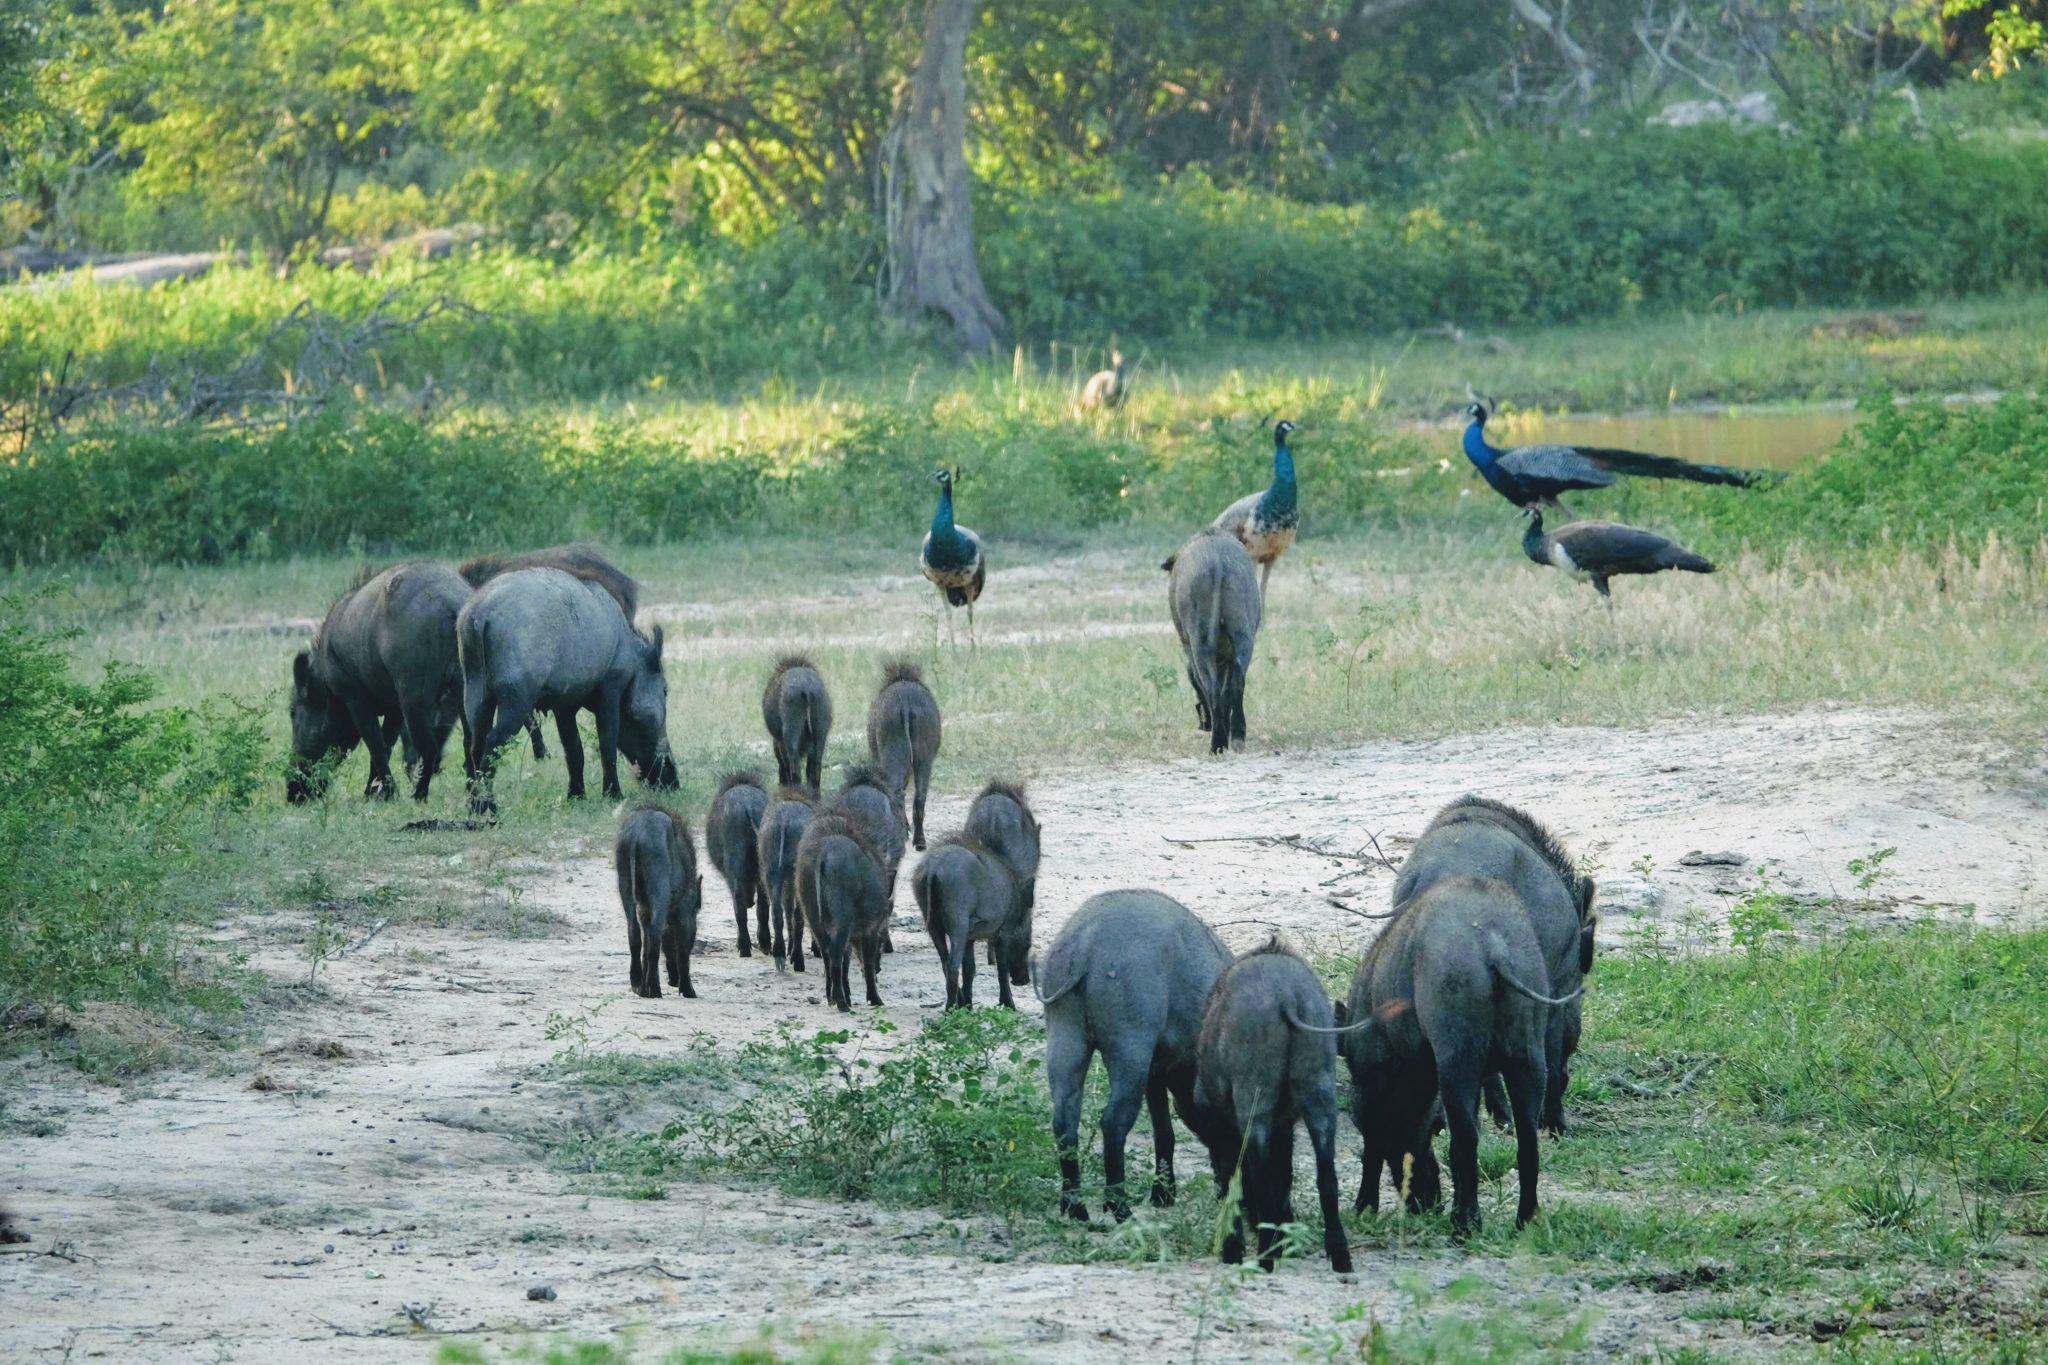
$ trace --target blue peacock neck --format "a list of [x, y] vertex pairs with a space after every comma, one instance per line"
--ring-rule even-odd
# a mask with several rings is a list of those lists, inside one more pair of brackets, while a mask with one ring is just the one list
[[1467, 426], [1463, 439], [1463, 448], [1468, 458], [1490, 487], [1518, 505], [1525, 505], [1532, 500], [1513, 475], [1499, 464], [1499, 459], [1505, 452], [1489, 444], [1485, 439], [1483, 419], [1474, 417]]
[[1548, 564], [1546, 541], [1541, 514], [1537, 513], [1530, 516], [1522, 539], [1522, 544], [1526, 557], [1539, 564]]
[[955, 523], [952, 490], [949, 484], [942, 486], [938, 505], [931, 523], [929, 557], [933, 563], [942, 567], [962, 567], [972, 558], [972, 552], [966, 538], [959, 533]]
[[1491, 468], [1503, 452], [1489, 444], [1485, 438], [1483, 420], [1474, 417], [1464, 431], [1463, 448], [1469, 459], [1483, 472]]
[[1292, 453], [1284, 436], [1276, 436], [1273, 482], [1260, 501], [1259, 510], [1263, 519], [1269, 521], [1287, 519], [1295, 513], [1298, 503], [1298, 485]]

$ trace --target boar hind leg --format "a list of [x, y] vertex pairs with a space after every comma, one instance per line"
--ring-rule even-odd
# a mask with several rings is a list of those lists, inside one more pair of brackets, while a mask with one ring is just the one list
[[1337, 1107], [1334, 1084], [1319, 1087], [1304, 1099], [1302, 1116], [1314, 1152], [1318, 1200], [1323, 1223], [1325, 1251], [1333, 1270], [1339, 1273], [1350, 1273], [1353, 1267], [1341, 1216], [1341, 1194], [1336, 1164]]
[[565, 705], [555, 709], [556, 729], [568, 778], [568, 799], [582, 799], [586, 796], [585, 773], [585, 753], [577, 720], [577, 711], [572, 707]]
[[1145, 1096], [1151, 1060], [1149, 1049], [1124, 1048], [1104, 1051], [1104, 1061], [1109, 1080], [1109, 1094], [1100, 1122], [1102, 1140], [1107, 1202], [1112, 1215], [1119, 1223], [1129, 1218], [1131, 1210], [1125, 1185], [1125, 1145]]
[[1170, 1111], [1167, 1081], [1164, 1072], [1152, 1075], [1147, 1083], [1146, 1102], [1151, 1123], [1155, 1156], [1155, 1170], [1150, 1202], [1156, 1207], [1171, 1207], [1174, 1203], [1178, 1192], [1174, 1166], [1175, 1137]]
[[1080, 1192], [1079, 1128], [1085, 1082], [1093, 1051], [1078, 1028], [1061, 1028], [1053, 1032], [1048, 1042], [1046, 1071], [1053, 1102], [1053, 1127], [1061, 1178], [1060, 1211], [1067, 1216], [1086, 1222], [1088, 1213]]
[[1535, 1123], [1539, 1095], [1543, 1093], [1545, 1082], [1545, 1069], [1540, 1059], [1533, 1057], [1510, 1060], [1506, 1069], [1506, 1082], [1515, 1117], [1519, 1195], [1516, 1227], [1525, 1226], [1536, 1214], [1539, 1159], [1539, 1141]]
[[1295, 1125], [1290, 1121], [1275, 1120], [1271, 1125], [1260, 1177], [1261, 1206], [1257, 1213], [1256, 1238], [1260, 1268], [1269, 1272], [1274, 1269], [1281, 1253], [1281, 1228], [1296, 1221], [1291, 1199]]
[[1478, 1169], [1480, 1068], [1479, 1051], [1470, 1038], [1461, 1038], [1448, 1047], [1438, 1047], [1439, 1088], [1449, 1140], [1448, 1158], [1453, 1188], [1452, 1226], [1454, 1234], [1464, 1238], [1479, 1229], [1481, 1220], [1478, 1202]]

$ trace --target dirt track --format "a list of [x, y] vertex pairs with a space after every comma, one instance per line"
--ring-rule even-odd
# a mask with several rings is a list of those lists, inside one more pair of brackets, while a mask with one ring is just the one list
[[[220, 1074], [164, 1073], [128, 1089], [83, 1086], [74, 1073], [18, 1064], [4, 1076], [12, 1117], [47, 1123], [52, 1135], [8, 1137], [0, 1189], [43, 1251], [59, 1247], [79, 1258], [0, 1256], [0, 1359], [425, 1359], [434, 1339], [407, 1320], [404, 1305], [429, 1305], [428, 1326], [506, 1340], [539, 1328], [610, 1339], [622, 1324], [641, 1324], [650, 1343], [835, 1325], [880, 1332], [898, 1349], [959, 1359], [1182, 1360], [1194, 1353], [1202, 1297], [1221, 1282], [1210, 1265], [1135, 1267], [1000, 1263], [1001, 1227], [715, 1187], [676, 1187], [664, 1204], [584, 1197], [537, 1161], [534, 1135], [569, 1118], [572, 1094], [530, 1075], [561, 1046], [543, 1036], [547, 1013], [596, 1007], [596, 1037], [622, 1049], [668, 1050], [701, 1033], [727, 1043], [766, 1033], [779, 1020], [829, 1027], [815, 974], [794, 979], [732, 954], [722, 889], [708, 876], [706, 925], [714, 946], [695, 970], [700, 1000], [630, 998], [608, 858], [579, 856], [558, 867], [536, 862], [525, 900], [566, 922], [558, 937], [501, 941], [423, 927], [392, 931], [326, 969], [318, 999], [271, 1019], [270, 1053], [231, 1056]], [[1041, 944], [1085, 896], [1116, 885], [1153, 885], [1181, 897], [1241, 946], [1278, 927], [1310, 945], [1355, 948], [1371, 929], [1326, 902], [1330, 894], [1378, 909], [1390, 880], [1384, 868], [1280, 841], [1291, 834], [1337, 854], [1399, 852], [1445, 798], [1473, 789], [1530, 805], [1600, 864], [1610, 939], [1641, 917], [1719, 916], [1764, 859], [1781, 889], [1850, 894], [1845, 861], [1882, 845], [1899, 848], [1874, 916], [1973, 905], [1984, 920], [2022, 914], [2048, 861], [2037, 772], [2008, 781], [1946, 728], [1913, 714], [1842, 711], [1623, 730], [1511, 731], [1310, 756], [1253, 754], [1048, 778], [1033, 785], [1048, 839], [1039, 914]], [[1248, 1281], [1208, 1351], [1216, 1359], [1290, 1354], [1301, 1332], [1358, 1299], [1398, 1312], [1388, 1273], [1399, 1258], [1373, 1251], [1346, 1282], [1313, 1261]], [[1743, 1354], [1769, 1346], [1684, 1317], [1687, 1295], [1538, 1285], [1603, 1310], [1598, 1343], [1611, 1350], [1704, 1341]], [[882, 986], [899, 1020], [937, 1008], [943, 989], [922, 935], [900, 929]], [[265, 935], [249, 934], [256, 961], [303, 974]], [[1466, 1267], [1442, 1255], [1407, 1259], [1441, 1280]], [[1679, 865], [1693, 851], [1740, 854], [1744, 864]], [[545, 1278], [560, 1296], [528, 1303], [524, 1287]], [[958, 799], [935, 802], [937, 829], [962, 812]]]

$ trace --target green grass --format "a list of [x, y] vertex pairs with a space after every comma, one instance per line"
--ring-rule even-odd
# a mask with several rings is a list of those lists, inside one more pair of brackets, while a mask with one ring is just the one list
[[[2045, 1304], [2021, 1289], [1983, 1289], [1967, 1310], [1945, 1289], [2002, 1266], [2023, 1286], [2048, 1223], [2048, 1064], [2035, 1039], [2048, 999], [2048, 931], [2000, 932], [1932, 921], [1880, 934], [1853, 930], [1737, 956], [1654, 948], [1610, 954], [1596, 965], [1563, 1139], [1544, 1142], [1543, 1215], [1526, 1231], [1513, 1229], [1513, 1141], [1489, 1132], [1481, 1151], [1483, 1231], [1472, 1240], [1474, 1285], [1416, 1299], [1417, 1314], [1438, 1324], [1416, 1341], [1464, 1342], [1449, 1359], [1572, 1347], [1588, 1324], [1569, 1310], [1438, 1314], [1429, 1307], [1515, 1296], [1515, 1278], [1559, 1274], [1592, 1286], [1685, 1291], [1691, 1314], [1791, 1326], [1834, 1317], [1852, 1341], [1871, 1320], [1918, 1319], [1939, 1337], [1987, 1315], [2010, 1335], [2038, 1339]], [[1009, 1232], [1001, 1255], [1053, 1260], [1202, 1261], [1214, 1255], [1217, 1210], [1198, 1144], [1181, 1134], [1182, 1201], [1171, 1211], [1146, 1209], [1113, 1232], [1080, 1228], [1057, 1215], [1055, 1168], [1036, 1025], [1000, 1010], [943, 1015], [912, 1038], [891, 1038], [891, 1028], [780, 1035], [725, 1057], [706, 1049], [654, 1062], [574, 1049], [552, 1074], [630, 1109], [684, 1095], [666, 1129], [561, 1135], [552, 1160], [612, 1191], [648, 1198], [666, 1181], [719, 1178], [772, 1186], [795, 1196], [853, 1198], [998, 1218]], [[1442, 1254], [1454, 1249], [1443, 1215], [1405, 1216], [1383, 1197], [1382, 1214], [1346, 1220], [1356, 1249]], [[1341, 1316], [1311, 1344], [1379, 1339], [1394, 1359], [1419, 1358], [1386, 1329]], [[1102, 1190], [1098, 1150], [1089, 1152], [1083, 1188], [1093, 1204]], [[1103, 1095], [1093, 1088], [1085, 1110], [1090, 1143]], [[1146, 1172], [1142, 1125], [1134, 1135], [1133, 1172]], [[1320, 1244], [1311, 1225], [1292, 1231], [1293, 1246]], [[1340, 1166], [1348, 1193], [1358, 1167], [1348, 1154]], [[688, 1095], [721, 1095], [707, 1108]]]
[[783, 1339], [773, 1328], [763, 1327], [751, 1338], [724, 1345], [665, 1345], [644, 1339], [650, 1334], [632, 1333], [626, 1343], [580, 1340], [568, 1334], [541, 1337], [498, 1348], [457, 1342], [443, 1345], [434, 1357], [438, 1365], [492, 1365], [500, 1361], [520, 1365], [623, 1365], [632, 1361], [654, 1361], [664, 1365], [867, 1365], [875, 1359], [878, 1344], [871, 1335], [838, 1333]]

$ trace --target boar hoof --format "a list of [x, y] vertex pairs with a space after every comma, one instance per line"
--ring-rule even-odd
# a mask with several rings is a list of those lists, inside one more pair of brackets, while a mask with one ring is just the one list
[[1067, 1217], [1084, 1222], [1088, 1221], [1089, 1215], [1085, 1202], [1077, 1196], [1063, 1193], [1060, 1202], [1061, 1212]]

